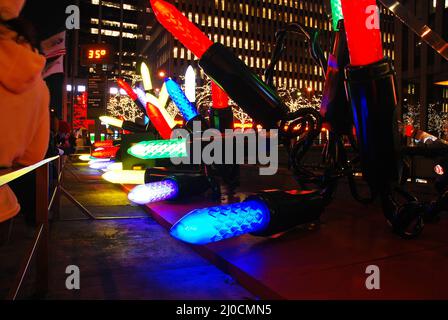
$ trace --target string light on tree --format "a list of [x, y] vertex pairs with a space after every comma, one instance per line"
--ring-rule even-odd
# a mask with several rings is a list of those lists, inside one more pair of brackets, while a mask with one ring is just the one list
[[[138, 108], [129, 96], [120, 94], [119, 90], [116, 95], [111, 95], [107, 103], [107, 107], [106, 107], [108, 114], [113, 117], [132, 122], [138, 122], [138, 120], [143, 120], [145, 116], [142, 111]], [[142, 82], [143, 78], [138, 75], [133, 75], [131, 79], [131, 87], [136, 87], [138, 83]]]

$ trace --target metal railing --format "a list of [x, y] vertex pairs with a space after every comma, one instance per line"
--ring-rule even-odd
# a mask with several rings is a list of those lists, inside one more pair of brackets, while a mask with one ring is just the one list
[[48, 291], [49, 277], [49, 212], [53, 206], [55, 212], [59, 212], [59, 194], [57, 186], [50, 199], [49, 194], [50, 189], [49, 178], [49, 165], [53, 162], [57, 163], [58, 182], [61, 177], [61, 158], [57, 156], [49, 158], [30, 166], [17, 169], [10, 169], [0, 170], [0, 187], [33, 171], [36, 171], [36, 183], [35, 187], [36, 197], [35, 204], [36, 230], [33, 239], [21, 264], [12, 286], [6, 298], [8, 300], [16, 300], [34, 257], [36, 258], [36, 293], [38, 297], [44, 297]]

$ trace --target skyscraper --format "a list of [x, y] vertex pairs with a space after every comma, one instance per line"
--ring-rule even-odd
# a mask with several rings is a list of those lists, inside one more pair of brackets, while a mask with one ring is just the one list
[[[87, 90], [89, 98], [88, 110], [97, 109], [94, 113], [88, 112], [88, 117], [93, 120], [97, 118], [95, 114], [105, 112], [108, 97], [115, 94], [118, 90], [113, 78], [120, 77], [131, 77], [137, 73], [137, 66], [139, 62], [146, 59], [145, 46], [149, 39], [149, 34], [151, 26], [149, 22], [149, 1], [141, 0], [77, 0], [74, 4], [80, 7], [81, 17], [80, 30], [68, 30], [67, 44], [69, 49], [68, 54], [67, 100], [68, 120], [72, 120], [76, 96]], [[82, 46], [87, 45], [97, 45], [106, 43], [111, 49], [112, 55], [107, 64], [82, 64]]]
[[80, 0], [81, 20], [81, 29], [79, 35], [79, 45], [95, 43], [106, 43], [112, 45], [115, 53], [113, 64], [110, 69], [110, 74], [123, 76], [135, 74], [137, 62], [147, 58], [147, 55], [141, 50], [149, 39], [149, 34], [151, 26], [149, 22], [149, 2], [142, 0], [112, 0], [108, 1], [98, 0]]

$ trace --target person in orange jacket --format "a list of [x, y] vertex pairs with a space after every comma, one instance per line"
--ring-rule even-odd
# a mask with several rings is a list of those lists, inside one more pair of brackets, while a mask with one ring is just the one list
[[[41, 75], [47, 60], [33, 48], [27, 38], [16, 27], [16, 21], [24, 5], [25, 0], [0, 0], [0, 168], [7, 168], [17, 166], [27, 166], [35, 163], [43, 159], [48, 148], [49, 136], [49, 91]], [[15, 195], [7, 185], [2, 185], [0, 189], [0, 224], [14, 217], [20, 210], [20, 206]]]

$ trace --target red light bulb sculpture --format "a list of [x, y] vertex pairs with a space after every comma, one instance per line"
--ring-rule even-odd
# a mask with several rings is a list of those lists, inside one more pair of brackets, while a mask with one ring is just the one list
[[95, 158], [102, 159], [115, 158], [120, 148], [119, 146], [108, 146], [104, 147], [101, 147], [96, 149], [91, 152], [91, 156]]
[[146, 112], [152, 123], [163, 139], [171, 139], [172, 129], [167, 122], [165, 118], [159, 108], [155, 106], [148, 102], [146, 108]]
[[178, 10], [172, 5], [164, 1], [156, 0], [150, 0], [150, 2], [157, 19], [162, 25], [166, 29], [172, 34], [185, 46], [192, 51], [195, 56], [199, 58], [213, 45], [213, 42], [207, 37], [197, 28]]
[[345, 24], [348, 45], [350, 53], [350, 61], [352, 66], [364, 66], [376, 63], [384, 59], [382, 42], [381, 37], [381, 31], [379, 27], [379, 10], [376, 0], [364, 0], [348, 1], [341, 1]]
[[95, 148], [108, 147], [112, 147], [114, 143], [114, 141], [112, 140], [107, 140], [103, 141], [98, 141], [93, 144], [94, 149]]
[[229, 129], [233, 128], [233, 122], [234, 120], [232, 107], [229, 106], [229, 98], [226, 92], [221, 88], [214, 82], [212, 80], [211, 84], [212, 100], [212, 107], [210, 110], [210, 121], [211, 127], [219, 130], [224, 133], [225, 129]]
[[280, 121], [285, 118], [288, 112], [288, 108], [283, 104], [273, 89], [268, 86], [255, 74], [231, 51], [219, 43], [214, 43], [209, 39], [191, 22], [178, 10], [173, 5], [161, 0], [150, 0], [152, 7], [158, 21], [175, 37], [185, 46], [193, 52], [199, 59], [199, 64], [206, 74], [222, 88], [226, 91], [233, 100], [242, 107], [256, 122], [261, 124], [266, 129], [277, 128]]
[[391, 61], [383, 56], [381, 33], [379, 29], [379, 11], [375, 0], [342, 0], [342, 7], [345, 27], [350, 57], [350, 65], [345, 69], [347, 93], [351, 102], [357, 138], [363, 176], [370, 187], [373, 196], [380, 196], [383, 204], [383, 210], [387, 219], [393, 227], [394, 231], [404, 237], [411, 237], [420, 233], [423, 227], [420, 206], [414, 201], [408, 201], [406, 205], [399, 207], [393, 196], [398, 185], [400, 174], [400, 136], [398, 131], [397, 108], [397, 98], [395, 74]]
[[142, 104], [139, 100], [137, 93], [132, 89], [130, 85], [123, 80], [124, 79], [117, 78], [117, 80], [116, 81], [120, 88], [124, 90], [127, 94], [134, 102], [145, 115], [146, 115], [146, 106]]

